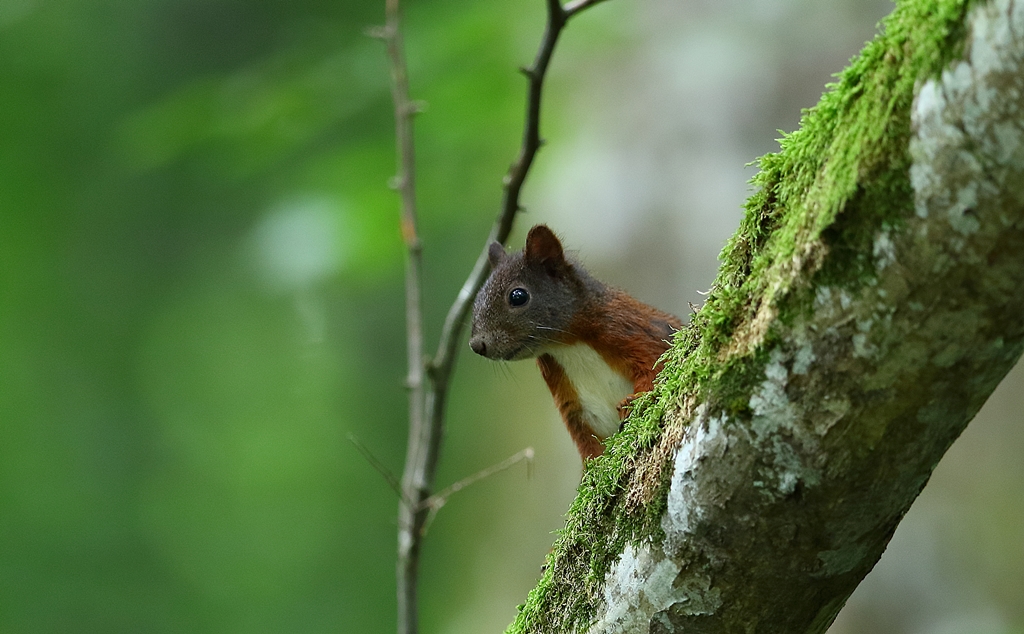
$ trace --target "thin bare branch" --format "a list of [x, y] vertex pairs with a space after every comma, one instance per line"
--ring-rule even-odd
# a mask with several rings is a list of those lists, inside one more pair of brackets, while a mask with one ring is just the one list
[[347, 438], [367, 461], [384, 479], [393, 491], [396, 493], [400, 500], [403, 499], [403, 492], [399, 480], [355, 435], [350, 433]]
[[532, 447], [528, 447], [503, 461], [482, 470], [455, 483], [438, 493], [423, 501], [422, 506], [428, 510], [428, 516], [421, 530], [423, 536], [425, 536], [437, 513], [446, 503], [450, 496], [478, 481], [505, 470], [524, 460], [527, 462], [527, 478], [532, 477], [532, 470], [534, 451]]
[[567, 17], [570, 17], [592, 6], [605, 1], [606, 0], [575, 0], [568, 3], [563, 7]]
[[[558, 38], [569, 17], [558, 0], [546, 0], [548, 10], [546, 28], [533, 64], [522, 71], [528, 80], [527, 103], [522, 142], [518, 156], [503, 180], [504, 187], [501, 208], [477, 260], [449, 310], [441, 334], [436, 354], [427, 365], [432, 387], [426, 392], [426, 414], [428, 431], [423, 434], [422, 454], [423, 482], [433, 484], [443, 433], [449, 381], [457, 358], [456, 348], [460, 343], [472, 303], [490, 271], [487, 254], [489, 244], [493, 241], [506, 244], [516, 213], [521, 210], [520, 194], [537, 152], [543, 144], [540, 134], [540, 117], [543, 82]], [[426, 523], [432, 518], [428, 515], [422, 519]], [[428, 507], [434, 514], [438, 507]], [[573, 12], [577, 13], [585, 7], [580, 7]]]
[[[548, 12], [546, 28], [532, 66], [520, 69], [528, 80], [526, 108], [522, 141], [518, 156], [503, 179], [503, 196], [500, 211], [472, 270], [460, 290], [446, 317], [437, 351], [428, 367], [435, 384], [445, 386], [454, 366], [456, 352], [472, 303], [490, 271], [487, 254], [489, 245], [493, 240], [505, 245], [517, 213], [522, 210], [520, 199], [522, 189], [536, 155], [543, 143], [540, 133], [540, 120], [543, 83], [553, 51], [560, 35], [569, 18], [603, 0], [578, 0], [563, 8], [557, 0], [546, 0]], [[444, 399], [439, 399], [432, 408], [428, 401], [428, 415], [433, 422], [443, 415]]]
[[449, 495], [485, 475], [477, 474], [454, 490], [431, 496], [442, 441], [449, 380], [457, 357], [456, 351], [473, 301], [489, 272], [487, 248], [491, 240], [506, 244], [516, 213], [521, 209], [520, 194], [537, 152], [544, 142], [540, 137], [540, 115], [543, 81], [557, 40], [568, 19], [599, 0], [576, 0], [569, 10], [563, 9], [559, 0], [546, 0], [548, 11], [547, 25], [533, 65], [523, 71], [528, 80], [527, 106], [522, 143], [518, 157], [505, 177], [501, 209], [478, 259], [448, 313], [441, 334], [437, 352], [428, 364], [423, 353], [422, 318], [420, 296], [421, 247], [416, 219], [414, 152], [412, 125], [414, 115], [423, 109], [421, 105], [410, 100], [402, 37], [399, 0], [386, 0], [386, 18], [384, 27], [370, 30], [370, 34], [385, 40], [390, 61], [395, 118], [398, 165], [393, 184], [402, 200], [401, 231], [408, 253], [406, 263], [406, 297], [408, 350], [409, 432], [405, 466], [401, 483], [398, 546], [398, 634], [415, 634], [418, 630], [416, 597], [419, 557], [425, 528]]
[[507, 469], [524, 460], [530, 465], [534, 457], [534, 451], [532, 447], [528, 447], [523, 450], [504, 460], [458, 481], [423, 501], [422, 506], [441, 508], [452, 495], [483, 479]]
[[419, 108], [410, 100], [401, 29], [401, 16], [399, 0], [386, 0], [386, 22], [379, 35], [385, 40], [390, 63], [396, 137], [397, 170], [393, 183], [401, 198], [401, 235], [407, 249], [406, 265], [407, 383], [409, 402], [409, 431], [405, 464], [401, 482], [398, 524], [397, 590], [399, 634], [416, 634], [418, 627], [417, 587], [421, 527], [427, 514], [420, 510], [421, 503], [430, 493], [432, 478], [425, 476], [423, 464], [434, 461], [423, 454], [434, 444], [430, 437], [432, 430], [425, 417], [425, 382], [421, 298], [421, 265], [422, 251], [418, 233], [415, 192], [415, 160], [413, 130], [413, 119]]

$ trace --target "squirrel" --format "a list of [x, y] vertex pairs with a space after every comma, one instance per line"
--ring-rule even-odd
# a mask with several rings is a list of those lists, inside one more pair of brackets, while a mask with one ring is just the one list
[[660, 357], [669, 347], [674, 332], [682, 327], [681, 319], [646, 304], [595, 279], [576, 262], [566, 258], [560, 241], [546, 225], [538, 224], [529, 231], [523, 251], [507, 254], [499, 242], [490, 243], [488, 256], [492, 271], [475, 299], [469, 347], [476, 353], [493, 360], [517, 360], [534, 358], [584, 462], [603, 453], [603, 440], [619, 430], [636, 395], [652, 389], [654, 379], [661, 368]]

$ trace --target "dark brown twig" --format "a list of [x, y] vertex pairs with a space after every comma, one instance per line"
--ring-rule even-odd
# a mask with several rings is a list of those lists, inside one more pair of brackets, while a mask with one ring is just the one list
[[428, 518], [421, 529], [424, 536], [437, 513], [447, 502], [452, 495], [481, 480], [510, 468], [521, 461], [527, 461], [528, 478], [532, 468], [532, 463], [534, 456], [534, 451], [532, 447], [526, 448], [503, 461], [486, 468], [458, 481], [423, 501], [422, 507], [429, 509]]
[[401, 500], [404, 495], [398, 478], [353, 434], [349, 433], [348, 439], [373, 468], [381, 475], [390, 487]]
[[[500, 211], [474, 267], [461, 288], [446, 317], [437, 351], [428, 368], [434, 384], [446, 385], [454, 365], [455, 351], [461, 337], [472, 303], [490, 271], [487, 254], [490, 241], [506, 244], [517, 212], [521, 210], [520, 194], [535, 157], [543, 142], [540, 133], [540, 115], [543, 83], [551, 57], [560, 34], [570, 17], [603, 0], [578, 0], [564, 8], [555, 0], [546, 0], [548, 12], [545, 32], [532, 66], [521, 70], [528, 80], [527, 104], [522, 143], [518, 156], [503, 180], [503, 196]], [[435, 408], [428, 407], [428, 416], [435, 420]]]

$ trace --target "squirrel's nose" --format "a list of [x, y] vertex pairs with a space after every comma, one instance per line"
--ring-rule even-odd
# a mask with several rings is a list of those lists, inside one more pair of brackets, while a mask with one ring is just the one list
[[469, 343], [472, 350], [476, 353], [484, 357], [486, 353], [486, 344], [482, 336], [475, 336], [471, 338]]

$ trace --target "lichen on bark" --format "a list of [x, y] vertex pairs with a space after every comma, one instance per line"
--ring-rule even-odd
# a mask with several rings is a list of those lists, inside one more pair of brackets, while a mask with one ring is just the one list
[[780, 152], [763, 157], [742, 225], [723, 253], [723, 265], [707, 302], [677, 339], [656, 390], [642, 399], [624, 432], [611, 439], [605, 455], [590, 465], [543, 576], [508, 632], [646, 632], [823, 631], [880, 554], [937, 461], [1020, 355], [1024, 342], [1024, 129], [1024, 3], [1009, 0], [904, 0], [816, 107], [805, 113], [800, 130], [782, 139]]

